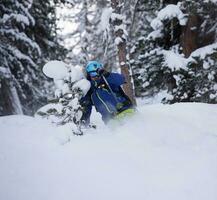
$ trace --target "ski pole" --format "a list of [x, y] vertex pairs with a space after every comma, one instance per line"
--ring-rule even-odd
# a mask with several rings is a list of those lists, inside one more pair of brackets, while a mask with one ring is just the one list
[[117, 103], [119, 103], [117, 98], [110, 86], [108, 82], [104, 76], [103, 74], [102, 77], [104, 81], [108, 87], [108, 88], [110, 91], [112, 95], [116, 102]]

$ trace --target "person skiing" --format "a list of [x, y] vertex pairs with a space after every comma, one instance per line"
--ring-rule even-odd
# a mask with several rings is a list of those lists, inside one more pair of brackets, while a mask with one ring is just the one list
[[82, 121], [85, 125], [88, 125], [90, 121], [90, 117], [92, 109], [92, 106], [95, 106], [96, 111], [100, 113], [105, 124], [112, 120], [118, 120], [126, 117], [127, 116], [132, 115], [135, 111], [134, 106], [131, 101], [129, 97], [126, 95], [121, 87], [125, 83], [125, 79], [123, 75], [118, 73], [111, 73], [105, 70], [102, 64], [96, 61], [91, 61], [86, 65], [85, 72], [86, 70], [87, 80], [91, 82], [91, 87], [87, 94], [81, 99], [81, 104], [83, 108], [83, 112]]

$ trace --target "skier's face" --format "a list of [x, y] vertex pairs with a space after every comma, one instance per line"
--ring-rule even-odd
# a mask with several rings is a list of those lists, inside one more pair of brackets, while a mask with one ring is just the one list
[[92, 71], [88, 73], [92, 81], [93, 80], [99, 80], [100, 79], [99, 70], [95, 70], [97, 71]]
[[101, 77], [97, 75], [98, 76], [90, 76], [91, 80], [95, 80], [93, 81], [98, 80], [101, 78]]

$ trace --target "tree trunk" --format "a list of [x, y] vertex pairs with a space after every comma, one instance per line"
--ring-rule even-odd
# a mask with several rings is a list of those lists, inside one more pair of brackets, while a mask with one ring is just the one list
[[129, 97], [133, 103], [135, 105], [136, 105], [136, 101], [134, 93], [133, 85], [130, 73], [128, 63], [127, 65], [127, 61], [126, 54], [127, 56], [126, 40], [126, 36], [123, 27], [123, 17], [121, 14], [121, 6], [119, 0], [111, 0], [111, 6], [113, 10], [113, 13], [111, 17], [111, 22], [114, 27], [116, 42], [118, 50], [118, 55], [121, 72], [125, 77], [126, 81], [126, 83], [123, 88], [125, 92]]
[[[0, 67], [0, 105], [1, 110], [0, 111], [0, 116], [6, 115], [19, 114], [23, 114], [23, 113], [19, 97], [17, 93], [16, 87], [14, 86], [12, 76], [11, 74], [6, 68]], [[1, 69], [5, 69], [3, 70], [1, 70]]]
[[198, 47], [198, 30], [200, 25], [200, 21], [198, 16], [196, 15], [190, 15], [186, 26], [183, 28], [183, 32], [181, 38], [181, 43], [183, 48], [183, 52], [185, 56], [185, 57], [189, 57], [193, 51], [197, 49]]
[[84, 26], [85, 32], [83, 36], [81, 36], [82, 38], [81, 51], [82, 49], [82, 61], [83, 63], [87, 63], [89, 59], [88, 47], [89, 45], [88, 35], [90, 34], [90, 27], [89, 29], [90, 23], [88, 19], [88, 0], [84, 0], [83, 3], [83, 19], [81, 20], [84, 20]]

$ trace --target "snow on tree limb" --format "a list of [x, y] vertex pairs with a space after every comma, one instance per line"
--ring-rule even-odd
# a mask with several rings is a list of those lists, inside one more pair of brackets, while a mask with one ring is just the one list
[[34, 50], [37, 50], [38, 55], [41, 55], [41, 50], [38, 44], [28, 37], [24, 32], [20, 32], [16, 29], [0, 29], [0, 34], [8, 35], [6, 36], [8, 37], [12, 37], [18, 41], [24, 42], [24, 45], [26, 42], [26, 46], [30, 47]]
[[197, 57], [201, 57], [199, 58], [204, 59], [206, 56], [211, 54], [214, 53], [215, 50], [216, 52], [217, 48], [217, 41], [216, 43], [202, 47], [192, 52], [190, 56], [192, 58]]
[[28, 17], [25, 16], [21, 14], [17, 14], [11, 13], [13, 14], [4, 14], [3, 16], [3, 20], [2, 18], [3, 23], [7, 23], [7, 22], [12, 20], [16, 20], [17, 23], [22, 23], [26, 25], [27, 26], [31, 25], [30, 24]]
[[177, 5], [169, 4], [164, 8], [159, 11], [156, 18], [152, 20], [151, 25], [151, 27], [155, 30], [163, 29], [164, 26], [163, 21], [168, 20], [172, 20], [170, 19], [176, 18], [178, 19], [181, 26], [185, 26], [187, 22], [187, 20], [186, 16]]
[[[167, 66], [171, 69], [173, 70], [177, 70], [182, 69], [187, 70], [187, 65], [192, 62], [196, 62], [195, 58], [196, 59], [198, 59], [198, 58], [203, 60], [209, 55], [213, 54], [217, 49], [217, 43], [213, 43], [215, 44], [208, 45], [200, 48], [194, 51], [190, 56], [191, 57], [186, 58], [182, 55], [174, 52], [175, 51], [169, 50], [164, 50], [162, 51], [164, 55], [164, 61], [166, 65]], [[204, 67], [206, 68], [206, 63], [204, 63]]]
[[171, 4], [167, 5], [166, 7], [159, 11], [158, 16], [157, 14], [157, 18], [161, 20], [161, 21], [168, 20], [166, 19], [170, 20], [174, 18], [177, 18], [179, 21], [180, 25], [185, 26], [187, 22], [186, 15], [180, 10], [179, 6]]
[[0, 77], [6, 78], [10, 78], [11, 77], [11, 73], [9, 69], [4, 67], [0, 67]]

